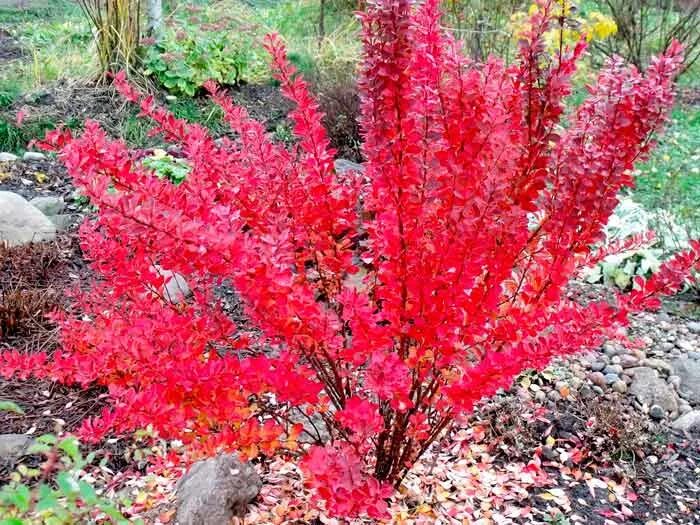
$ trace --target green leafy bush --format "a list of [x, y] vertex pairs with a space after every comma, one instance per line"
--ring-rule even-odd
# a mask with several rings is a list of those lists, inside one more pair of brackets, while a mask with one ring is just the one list
[[11, 475], [11, 480], [0, 489], [0, 525], [64, 525], [81, 523], [108, 523], [125, 524], [142, 522], [127, 519], [118, 509], [114, 503], [99, 494], [85, 475], [84, 468], [94, 460], [94, 454], [84, 457], [80, 451], [80, 445], [76, 438], [70, 437], [59, 439], [53, 435], [45, 435], [38, 438], [26, 453], [44, 455], [46, 459], [40, 469], [21, 465]]
[[142, 160], [142, 164], [153, 171], [155, 175], [162, 179], [166, 179], [176, 185], [180, 184], [184, 181], [191, 170], [191, 167], [185, 160], [173, 157], [162, 150], [156, 149], [152, 154]]
[[206, 81], [212, 79], [221, 85], [236, 85], [241, 83], [253, 59], [252, 30], [241, 23], [225, 17], [214, 23], [207, 22], [205, 17], [190, 16], [187, 20], [181, 20], [167, 30], [163, 40], [148, 46], [144, 59], [146, 75], [151, 76], [160, 84], [173, 94], [193, 96], [199, 93]]

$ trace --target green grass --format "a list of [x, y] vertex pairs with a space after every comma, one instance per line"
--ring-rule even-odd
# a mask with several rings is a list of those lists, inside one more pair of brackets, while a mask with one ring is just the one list
[[26, 54], [22, 59], [3, 64], [0, 70], [0, 102], [2, 102], [2, 93], [11, 94], [39, 88], [60, 78], [73, 78], [89, 75], [94, 65], [91, 34], [89, 27], [76, 4], [65, 0], [51, 0], [46, 7], [24, 10], [9, 8], [0, 8], [0, 27], [10, 32], [20, 43]]
[[665, 209], [673, 212], [682, 223], [700, 233], [700, 106], [679, 107], [674, 110], [671, 121], [665, 134], [659, 137], [658, 145], [648, 161], [638, 166], [637, 186], [633, 195], [641, 204], [652, 210]]

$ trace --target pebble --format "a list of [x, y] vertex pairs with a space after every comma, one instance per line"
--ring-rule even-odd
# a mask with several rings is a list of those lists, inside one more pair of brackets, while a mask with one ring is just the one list
[[614, 373], [608, 373], [604, 375], [606, 385], [611, 385], [615, 383], [620, 381], [620, 378], [618, 374]]
[[653, 358], [649, 358], [641, 361], [639, 366], [653, 368], [660, 372], [664, 372], [669, 374], [673, 374], [673, 369], [671, 365], [667, 362], [661, 359]]
[[589, 380], [595, 385], [599, 387], [605, 386], [606, 384], [605, 376], [603, 373], [596, 371], [597, 372], [592, 372], [589, 376]]
[[588, 400], [594, 398], [596, 393], [594, 392], [592, 388], [587, 385], [583, 385], [579, 390], [579, 394], [582, 399]]
[[690, 332], [696, 334], [700, 334], [700, 322], [698, 322], [692, 321], [694, 322], [690, 322], [686, 325], [689, 331]]
[[692, 342], [685, 340], [681, 340], [683, 341], [678, 341], [676, 342], [676, 346], [680, 349], [686, 352], [694, 351], [697, 350], [697, 345], [692, 343]]
[[0, 152], [0, 162], [13, 162], [17, 160], [18, 158], [17, 156], [11, 153], [7, 152]]
[[625, 354], [620, 357], [620, 365], [624, 368], [629, 368], [637, 366], [640, 360], [635, 356], [629, 354]]
[[546, 394], [541, 390], [540, 390], [536, 392], [535, 396], [535, 400], [540, 403], [543, 403], [546, 399]]
[[700, 360], [700, 352], [696, 351], [691, 351], [689, 352], [688, 353], [688, 357], [695, 360]]
[[616, 382], [612, 384], [612, 386], [613, 390], [619, 393], [623, 394], [627, 392], [627, 385], [628, 384], [623, 381], [616, 381]]
[[680, 387], [681, 383], [681, 378], [676, 375], [672, 375], [668, 377], [668, 383], [671, 384], [677, 391]]
[[664, 410], [661, 406], [657, 405], [652, 405], [649, 410], [649, 416], [652, 418], [656, 420], [660, 420], [664, 419], [665, 415], [665, 411]]
[[609, 365], [604, 368], [603, 373], [607, 375], [612, 374], [620, 375], [623, 371], [623, 367], [618, 364], [614, 364], [616, 365]]
[[606, 363], [601, 361], [596, 361], [591, 364], [590, 368], [595, 372], [599, 372], [603, 370], [606, 366]]
[[552, 401], [556, 402], [561, 400], [562, 399], [561, 395], [558, 391], [554, 390], [550, 390], [547, 394], [547, 398]]
[[671, 342], [663, 342], [660, 344], [660, 348], [665, 351], [669, 351], [673, 349], [675, 345]]
[[28, 151], [24, 153], [23, 157], [23, 161], [28, 162], [42, 161], [46, 159], [46, 157], [43, 153], [30, 151]]

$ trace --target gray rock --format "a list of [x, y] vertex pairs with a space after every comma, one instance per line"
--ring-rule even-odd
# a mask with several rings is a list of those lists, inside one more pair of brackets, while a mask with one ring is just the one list
[[23, 455], [26, 454], [27, 450], [33, 442], [32, 438], [29, 436], [21, 434], [0, 434], [0, 459], [8, 460], [9, 459], [14, 459]]
[[697, 322], [693, 321], [686, 324], [687, 327], [690, 332], [696, 334], [700, 334], [700, 322]]
[[62, 197], [48, 196], [43, 197], [37, 197], [28, 202], [47, 216], [52, 216], [61, 214], [65, 208], [65, 203]]
[[601, 361], [594, 361], [590, 366], [592, 371], [597, 372], [601, 372], [606, 367], [606, 363]]
[[673, 413], [677, 412], [678, 408], [678, 402], [673, 388], [664, 381], [659, 375], [657, 371], [649, 367], [638, 367], [633, 369], [633, 379], [629, 390], [632, 395], [634, 395], [641, 404], [648, 406], [658, 405], [668, 412]]
[[700, 352], [696, 351], [691, 351], [689, 352], [688, 353], [688, 357], [694, 360], [700, 360]]
[[580, 387], [579, 393], [580, 397], [585, 400], [589, 400], [594, 398], [595, 397], [595, 393], [588, 385], [584, 385]]
[[698, 349], [697, 345], [691, 342], [686, 340], [681, 340], [683, 341], [678, 341], [676, 342], [676, 346], [680, 349], [686, 352], [694, 351]]
[[599, 387], [602, 387], [606, 385], [606, 382], [604, 374], [600, 372], [592, 372], [589, 376], [589, 380], [595, 385]]
[[685, 432], [690, 432], [694, 430], [700, 430], [700, 410], [694, 410], [684, 414], [679, 418], [674, 421], [671, 425], [673, 429]]
[[626, 393], [628, 388], [626, 383], [623, 381], [616, 381], [616, 382], [612, 384], [612, 386], [613, 390], [621, 394], [622, 394]]
[[618, 375], [622, 373], [623, 369], [623, 367], [618, 364], [612, 364], [614, 365], [609, 365], [604, 368], [603, 373], [607, 375], [608, 374], [616, 374]]
[[21, 196], [11, 192], [0, 191], [0, 242], [4, 242], [10, 246], [16, 246], [33, 242], [53, 240], [56, 234], [56, 227], [43, 213], [29, 203]]
[[42, 161], [46, 159], [46, 155], [40, 152], [26, 151], [23, 156], [23, 161], [27, 162], [31, 162]]
[[648, 358], [641, 361], [640, 364], [641, 367], [649, 367], [658, 370], [659, 372], [663, 372], [667, 374], [673, 374], [673, 367], [666, 361], [662, 359], [652, 358]]
[[608, 373], [604, 375], [606, 385], [611, 385], [621, 380], [617, 373]]
[[639, 360], [637, 357], [629, 354], [625, 354], [620, 357], [620, 365], [624, 368], [629, 368], [633, 367], [638, 366]]
[[11, 153], [7, 152], [0, 152], [0, 162], [13, 162], [19, 159], [17, 156]]
[[561, 400], [562, 399], [561, 395], [558, 391], [554, 390], [550, 390], [547, 394], [547, 398], [552, 401], [556, 402]]
[[363, 165], [344, 159], [340, 158], [335, 160], [335, 169], [337, 173], [343, 174], [350, 171], [355, 171], [360, 173], [364, 173], [365, 169]]
[[674, 361], [673, 365], [676, 373], [681, 379], [680, 388], [679, 392], [692, 404], [700, 404], [700, 362], [689, 358], [684, 358]]
[[173, 304], [180, 304], [193, 294], [186, 280], [182, 275], [155, 265], [152, 269], [153, 272], [162, 276], [164, 281], [162, 290], [159, 292], [153, 290], [154, 294], [161, 295]]
[[256, 471], [250, 464], [240, 462], [234, 455], [221, 455], [194, 464], [190, 470], [179, 482], [176, 490], [177, 506], [176, 522], [180, 525], [222, 525], [230, 522], [234, 516], [243, 516], [249, 503], [258, 495], [262, 486], [262, 482]]
[[652, 405], [649, 410], [649, 413], [650, 417], [656, 420], [660, 420], [664, 419], [665, 415], [665, 411], [664, 410], [661, 406], [657, 405]]
[[675, 346], [672, 342], [663, 342], [660, 344], [660, 348], [664, 351], [668, 351], [672, 350]]
[[65, 231], [71, 228], [80, 221], [81, 217], [80, 215], [70, 214], [60, 214], [58, 215], [53, 215], [48, 217], [55, 226], [58, 231]]

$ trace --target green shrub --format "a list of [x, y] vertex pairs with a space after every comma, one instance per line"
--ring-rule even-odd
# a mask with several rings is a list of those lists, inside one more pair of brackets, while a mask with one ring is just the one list
[[108, 523], [125, 524], [142, 522], [127, 519], [110, 500], [99, 494], [85, 476], [84, 468], [94, 460], [94, 454], [84, 457], [80, 451], [79, 442], [73, 437], [59, 439], [53, 435], [46, 435], [36, 439], [35, 443], [29, 447], [27, 453], [46, 456], [46, 461], [41, 468], [31, 468], [21, 464], [11, 475], [11, 480], [0, 489], [0, 525], [66, 525], [80, 523]]
[[198, 17], [191, 17], [186, 20], [181, 20], [167, 30], [163, 40], [148, 47], [145, 54], [145, 74], [152, 77], [161, 85], [174, 94], [192, 96], [198, 95], [206, 81], [212, 79], [221, 85], [232, 86], [240, 84], [254, 59], [252, 37], [252, 32], [242, 24], [229, 18], [224, 18], [215, 23], [207, 22]]

